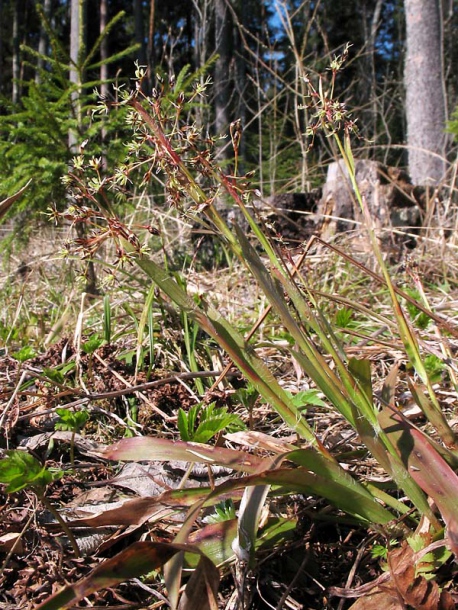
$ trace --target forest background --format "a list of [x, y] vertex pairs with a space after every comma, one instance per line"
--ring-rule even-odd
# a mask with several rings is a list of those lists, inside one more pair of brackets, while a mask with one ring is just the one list
[[[211, 78], [212, 84], [193, 110], [198, 123], [213, 135], [228, 134], [231, 122], [240, 119], [243, 131], [240, 147], [241, 172], [255, 170], [254, 183], [263, 196], [278, 192], [307, 191], [322, 183], [326, 167], [336, 154], [327, 138], [311, 133], [312, 113], [307, 107], [307, 78], [326, 71], [333, 57], [350, 42], [349, 58], [336, 83], [335, 96], [350, 109], [361, 133], [354, 154], [397, 166], [409, 166], [415, 184], [442, 180], [453, 156], [450, 137], [444, 134], [457, 103], [458, 76], [455, 70], [458, 48], [456, 33], [458, 10], [455, 0], [349, 0], [342, 4], [329, 0], [187, 0], [170, 3], [157, 1], [85, 0], [3, 0], [0, 4], [0, 156], [0, 197], [5, 197], [33, 181], [14, 211], [17, 220], [22, 210], [43, 212], [50, 205], [61, 206], [66, 195], [61, 180], [82, 143], [88, 141], [91, 154], [103, 154], [108, 164], [118, 163], [123, 156], [123, 121], [113, 112], [102, 122], [94, 123], [91, 111], [96, 102], [95, 87], [104, 96], [114, 96], [112, 85], [131, 88], [135, 60], [148, 68], [145, 92], [150, 93], [160, 79], [183, 74], [179, 86], [190, 89], [193, 83]], [[408, 153], [425, 147], [436, 154], [433, 167], [416, 168]], [[231, 155], [224, 141], [218, 156], [223, 160]], [[150, 193], [160, 195], [161, 185], [151, 183]], [[410, 14], [411, 28], [405, 28]]]

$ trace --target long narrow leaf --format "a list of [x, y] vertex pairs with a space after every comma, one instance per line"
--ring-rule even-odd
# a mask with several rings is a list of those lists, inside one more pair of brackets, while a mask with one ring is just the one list
[[[218, 571], [212, 562], [202, 554], [200, 550], [189, 545], [182, 545], [153, 542], [136, 542], [110, 559], [105, 561], [97, 567], [86, 577], [74, 584], [66, 586], [59, 592], [53, 595], [35, 609], [38, 610], [65, 610], [75, 605], [78, 601], [91, 594], [104, 588], [108, 588], [127, 580], [139, 577], [160, 567], [176, 554], [185, 551], [199, 554], [207, 572], [211, 577], [213, 583], [219, 581]], [[202, 598], [202, 603], [205, 603], [205, 598]]]
[[233, 362], [256, 388], [266, 401], [268, 401], [289, 426], [308, 441], [320, 447], [320, 450], [325, 451], [321, 446], [304, 418], [291, 399], [275, 378], [270, 370], [245, 341], [242, 335], [237, 331], [213, 308], [204, 303], [199, 307], [194, 301], [177, 283], [169, 273], [150, 259], [139, 256], [132, 252], [132, 245], [126, 240], [122, 242], [126, 250], [131, 252], [136, 262], [149, 276], [165, 294], [194, 320], [227, 351]]

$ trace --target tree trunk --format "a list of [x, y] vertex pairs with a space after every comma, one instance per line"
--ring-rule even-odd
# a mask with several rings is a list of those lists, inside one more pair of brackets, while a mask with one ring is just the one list
[[134, 0], [134, 13], [135, 35], [135, 43], [140, 45], [138, 52], [138, 60], [141, 66], [146, 66], [145, 36], [145, 31], [143, 23], [143, 4], [142, 0]]
[[406, 91], [407, 138], [409, 173], [414, 184], [423, 185], [435, 185], [445, 176], [445, 140], [444, 133], [446, 117], [446, 103], [444, 87], [442, 59], [442, 40], [440, 6], [440, 0], [405, 0], [406, 32], [406, 53], [404, 78]]
[[[236, 25], [233, 38], [236, 43], [235, 80], [235, 89], [237, 93], [238, 103], [236, 118], [241, 119], [242, 129], [246, 126], [247, 122], [247, 55], [240, 32], [240, 27], [245, 31], [249, 31], [247, 8], [247, 4], [246, 0], [240, 0], [238, 7], [239, 23]], [[245, 169], [244, 165], [246, 162], [246, 138], [242, 134], [239, 151], [240, 162], [239, 163], [239, 172], [243, 173]]]
[[[211, 6], [212, 0], [193, 0], [193, 10], [194, 46], [193, 53], [194, 69], [199, 70], [204, 66], [208, 59], [211, 22], [209, 15], [211, 15]], [[207, 105], [203, 99], [199, 101], [199, 105], [196, 109], [196, 125], [201, 130], [208, 121], [208, 110]], [[204, 86], [206, 75], [202, 72], [199, 77], [200, 84]]]
[[[103, 99], [107, 99], [109, 91], [108, 82], [108, 39], [106, 35], [101, 42], [100, 47], [100, 58], [101, 62], [100, 71], [100, 94]], [[108, 23], [108, 0], [100, 0], [100, 35], [102, 35]], [[104, 126], [101, 131], [102, 153], [101, 157], [102, 161], [102, 167], [106, 169], [106, 155], [105, 151], [106, 131]]]
[[13, 79], [12, 92], [12, 102], [16, 105], [19, 101], [20, 94], [19, 92], [20, 64], [20, 43], [19, 32], [20, 10], [20, 2], [14, 2], [13, 19], [12, 52], [13, 50], [12, 61], [12, 75]]
[[378, 29], [380, 24], [381, 11], [384, 0], [377, 0], [375, 6], [372, 16], [371, 23], [368, 50], [370, 65], [370, 75], [371, 79], [370, 86], [370, 99], [372, 107], [371, 111], [372, 117], [371, 139], [375, 142], [377, 139], [378, 105], [377, 94], [377, 86], [376, 63], [375, 49]]
[[[226, 4], [226, 0], [215, 0], [214, 4], [215, 18], [215, 51], [218, 55], [214, 71], [214, 85], [215, 97], [214, 101], [215, 117], [215, 131], [217, 136], [227, 133], [229, 128], [229, 106], [230, 98], [229, 75], [229, 67], [231, 58], [230, 47], [231, 26], [229, 12]], [[220, 154], [219, 157], [227, 157], [227, 154]]]
[[154, 73], [155, 59], [155, 48], [154, 44], [155, 22], [155, 0], [150, 0], [150, 8], [149, 17], [148, 34], [147, 57], [147, 65], [148, 69], [149, 81], [150, 88], [152, 88], [154, 83], [155, 77]]
[[70, 44], [70, 61], [69, 80], [75, 88], [71, 95], [73, 112], [77, 119], [78, 129], [69, 131], [69, 148], [73, 154], [77, 154], [77, 144], [79, 127], [81, 126], [82, 117], [82, 113], [80, 97], [82, 92], [82, 75], [80, 67], [80, 55], [84, 45], [85, 27], [84, 18], [85, 0], [71, 0], [71, 21]]
[[[0, 68], [0, 93], [3, 93], [3, 74], [4, 66], [3, 43], [3, 35], [2, 28], [0, 28], [0, 63], [1, 61]], [[0, 0], [0, 23], [3, 23], [4, 16], [3, 1], [4, 0]]]
[[[37, 62], [37, 68], [35, 76], [35, 82], [40, 85], [41, 79], [41, 71], [43, 70], [45, 62], [44, 56], [47, 55], [47, 49], [48, 39], [45, 27], [42, 20], [40, 26], [40, 31], [38, 47], [38, 52], [39, 54]], [[48, 20], [50, 15], [51, 9], [51, 0], [44, 0], [42, 4], [44, 17]]]
[[[102, 81], [100, 87], [100, 93], [105, 98], [108, 94], [108, 67], [107, 63], [108, 57], [108, 40], [106, 36], [102, 40], [100, 47], [100, 58], [102, 63], [100, 67], [100, 80]], [[100, 0], [100, 33], [101, 35], [107, 26], [108, 18], [108, 0]]]
[[[72, 103], [72, 110], [77, 119], [77, 126], [76, 130], [69, 129], [68, 141], [69, 147], [72, 154], [77, 155], [79, 152], [79, 140], [82, 134], [82, 107], [81, 100], [83, 80], [82, 63], [82, 54], [84, 49], [85, 31], [85, 0], [71, 0], [71, 21], [70, 44], [70, 66], [69, 77], [70, 81], [75, 88], [71, 95]], [[97, 285], [97, 280], [93, 261], [89, 261], [86, 270], [86, 286], [85, 290], [89, 295], [94, 295], [98, 294]], [[76, 223], [76, 231], [79, 238], [86, 238], [86, 227], [84, 223]]]

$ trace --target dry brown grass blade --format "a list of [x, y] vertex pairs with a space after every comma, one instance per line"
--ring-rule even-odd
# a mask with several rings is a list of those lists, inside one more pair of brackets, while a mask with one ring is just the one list
[[[453, 336], [458, 338], [458, 328], [449, 324], [443, 317], [430, 311], [429, 309], [415, 299], [393, 284], [393, 288], [395, 293], [413, 305], [422, 312], [429, 316], [433, 320], [442, 328], [448, 331]], [[381, 285], [387, 286], [385, 280], [378, 274], [371, 270], [366, 266], [359, 262], [336, 246], [329, 243], [316, 236], [315, 238], [320, 244], [334, 252], [372, 278]]]

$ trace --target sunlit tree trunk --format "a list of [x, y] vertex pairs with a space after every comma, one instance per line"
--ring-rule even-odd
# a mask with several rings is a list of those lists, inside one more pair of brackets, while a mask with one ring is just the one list
[[[1, 60], [0, 69], [0, 92], [2, 91], [3, 87], [3, 73], [2, 75], [3, 70], [2, 69], [4, 64], [3, 47], [3, 35], [2, 28], [0, 28], [0, 62]], [[3, 0], [0, 0], [0, 23], [2, 23], [4, 18], [4, 15]]]
[[[192, 0], [194, 9], [193, 13], [194, 23], [194, 47], [193, 52], [194, 68], [198, 70], [203, 67], [209, 58], [209, 46], [211, 23], [211, 8], [212, 0]], [[208, 122], [208, 107], [204, 99], [201, 99], [198, 109], [196, 111], [196, 122], [200, 129]], [[199, 79], [201, 85], [204, 85], [207, 75], [201, 72]]]
[[136, 44], [140, 45], [137, 54], [138, 60], [141, 66], [146, 66], [146, 55], [145, 34], [144, 21], [143, 4], [142, 0], [134, 0], [134, 14], [135, 36], [135, 40]]
[[[104, 100], [107, 98], [109, 93], [107, 79], [108, 81], [108, 67], [107, 63], [108, 57], [108, 38], [105, 36], [102, 41], [100, 47], [100, 57], [101, 61], [100, 72], [100, 94]], [[100, 34], [102, 35], [108, 23], [108, 0], [100, 0]], [[102, 128], [101, 133], [101, 138], [103, 146], [102, 159], [102, 164], [105, 169], [106, 166], [106, 159], [105, 148], [106, 132], [105, 128]]]
[[[236, 42], [235, 47], [235, 89], [237, 96], [238, 106], [236, 110], [236, 118], [241, 119], [242, 128], [246, 127], [247, 121], [247, 54], [243, 44], [243, 41], [240, 35], [240, 26], [246, 31], [249, 31], [248, 16], [248, 9], [246, 0], [239, 0], [237, 6], [239, 18], [239, 23], [234, 25], [234, 34], [233, 38]], [[240, 172], [244, 171], [243, 163], [246, 163], [246, 148], [247, 138], [242, 135], [239, 152], [240, 158], [243, 166], [239, 167]]]
[[19, 103], [20, 90], [19, 88], [20, 68], [20, 48], [19, 29], [20, 13], [21, 9], [19, 0], [14, 2], [13, 17], [13, 29], [12, 44], [13, 48], [12, 63], [12, 74], [13, 78], [12, 93], [12, 103]]
[[80, 57], [84, 46], [85, 27], [84, 18], [85, 0], [71, 0], [71, 21], [70, 44], [70, 63], [69, 78], [74, 88], [71, 96], [73, 111], [77, 119], [77, 130], [69, 130], [69, 147], [72, 152], [76, 154], [77, 150], [76, 148], [78, 136], [78, 132], [81, 125], [82, 117], [81, 101], [80, 98], [82, 91], [82, 78]]
[[[108, 67], [107, 63], [108, 57], [108, 38], [105, 36], [100, 45], [100, 58], [102, 63], [100, 67], [100, 80], [102, 81], [100, 87], [100, 92], [102, 96], [106, 97], [108, 93], [108, 83], [106, 82], [108, 79]], [[100, 0], [100, 34], [102, 34], [108, 22], [108, 0]]]
[[[83, 80], [82, 61], [82, 56], [84, 52], [86, 28], [85, 27], [85, 7], [86, 0], [71, 0], [70, 61], [71, 59], [69, 77], [74, 89], [71, 95], [72, 103], [72, 110], [77, 120], [77, 128], [69, 130], [69, 148], [71, 153], [75, 155], [79, 153], [80, 138], [82, 134], [82, 107], [81, 100]], [[86, 293], [93, 295], [97, 294], [96, 277], [94, 263], [89, 260], [86, 270]], [[84, 223], [76, 223], [76, 230], [80, 239], [86, 237], [86, 232]]]
[[384, 0], [377, 0], [372, 14], [369, 39], [368, 50], [370, 65], [371, 78], [370, 97], [372, 108], [372, 139], [376, 142], [377, 134], [377, 122], [378, 112], [377, 89], [376, 60], [375, 47], [377, 36], [377, 31], [380, 23], [381, 11]]
[[150, 85], [152, 87], [154, 80], [155, 52], [154, 42], [155, 28], [155, 0], [150, 0], [149, 22], [148, 27], [147, 59], [146, 60], [149, 75]]
[[[47, 55], [47, 49], [48, 39], [46, 30], [42, 21], [40, 27], [40, 31], [38, 49], [39, 56], [37, 62], [37, 68], [35, 76], [35, 81], [38, 85], [41, 80], [41, 71], [44, 66], [44, 56]], [[51, 10], [51, 0], [44, 0], [42, 3], [43, 13], [45, 18], [49, 19], [50, 14]]]
[[230, 93], [229, 80], [231, 55], [230, 50], [231, 30], [230, 15], [227, 7], [226, 0], [215, 0], [214, 5], [215, 31], [215, 51], [218, 55], [214, 71], [214, 88], [215, 96], [214, 100], [215, 118], [215, 131], [218, 136], [227, 133], [229, 128], [229, 111]]
[[445, 167], [445, 140], [444, 133], [446, 117], [446, 101], [444, 87], [442, 59], [442, 44], [440, 0], [405, 0], [406, 32], [406, 53], [404, 78], [406, 91], [406, 107], [408, 158], [409, 170], [413, 183], [421, 185], [436, 184], [444, 177]]

